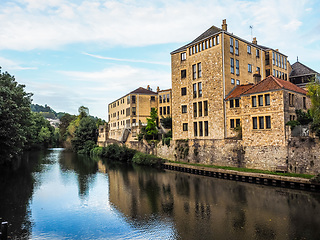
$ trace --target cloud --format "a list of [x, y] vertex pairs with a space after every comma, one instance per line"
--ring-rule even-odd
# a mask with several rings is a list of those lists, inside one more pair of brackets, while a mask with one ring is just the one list
[[171, 64], [167, 62], [157, 62], [144, 60], [128, 59], [123, 59], [108, 57], [97, 55], [86, 53], [85, 52], [82, 54], [87, 55], [95, 58], [102, 59], [116, 61], [125, 62], [140, 63], [155, 64], [160, 65], [164, 65], [168, 66]]
[[38, 68], [34, 67], [28, 67], [20, 66], [22, 65], [18, 63], [9, 59], [8, 59], [1, 57], [0, 58], [0, 66], [3, 68], [1, 69], [6, 71], [13, 70], [35, 70]]

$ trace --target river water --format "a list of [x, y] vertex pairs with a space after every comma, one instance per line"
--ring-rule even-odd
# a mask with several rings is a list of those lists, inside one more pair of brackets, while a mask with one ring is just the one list
[[193, 175], [182, 173], [117, 163], [108, 164], [58, 149], [52, 149], [45, 152], [29, 153], [22, 165], [14, 172], [0, 171], [0, 217], [9, 222], [9, 232], [12, 239], [158, 239], [289, 239], [320, 239], [320, 194], [292, 189], [286, 189]]

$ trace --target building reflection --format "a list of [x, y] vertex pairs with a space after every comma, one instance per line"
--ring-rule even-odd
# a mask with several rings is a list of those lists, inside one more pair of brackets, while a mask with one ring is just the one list
[[152, 224], [152, 216], [157, 215], [161, 216], [162, 221], [172, 221], [176, 229], [179, 238], [184, 239], [295, 239], [318, 239], [314, 236], [320, 236], [320, 229], [316, 226], [320, 226], [320, 207], [319, 194], [245, 183], [212, 178], [169, 171], [163, 171], [138, 167], [130, 168], [122, 168], [108, 168], [110, 201], [118, 210], [122, 212], [128, 221], [136, 226], [142, 226], [146, 224]]

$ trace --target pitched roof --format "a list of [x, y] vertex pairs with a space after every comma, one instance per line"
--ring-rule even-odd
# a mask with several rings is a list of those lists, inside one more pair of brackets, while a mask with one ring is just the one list
[[292, 70], [290, 74], [290, 77], [294, 77], [306, 75], [320, 74], [318, 73], [312, 69], [299, 62], [295, 62], [291, 67], [292, 67]]
[[150, 90], [146, 89], [142, 87], [140, 87], [129, 93], [130, 94], [148, 94], [157, 95], [157, 93]]
[[171, 54], [172, 54], [186, 50], [188, 46], [189, 46], [195, 43], [205, 39], [209, 37], [214, 35], [219, 32], [223, 30], [215, 26], [212, 26], [204, 32], [199, 36], [191, 42], [171, 52]]
[[238, 85], [234, 88], [231, 91], [228, 95], [225, 100], [233, 99], [236, 98], [240, 98], [241, 93], [242, 94], [248, 90], [255, 85], [251, 84], [247, 84], [245, 85]]
[[282, 80], [271, 75], [266, 78], [253, 86], [241, 95], [244, 95], [257, 93], [275, 90], [284, 89], [292, 91], [303, 94], [307, 94], [307, 91], [306, 91], [294, 84], [288, 81]]

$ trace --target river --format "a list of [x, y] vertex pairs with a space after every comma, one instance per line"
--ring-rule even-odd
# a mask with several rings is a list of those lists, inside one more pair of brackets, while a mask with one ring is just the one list
[[164, 170], [122, 164], [118, 163], [106, 164], [88, 157], [78, 155], [59, 149], [51, 149], [44, 152], [34, 152], [27, 154], [21, 166], [14, 171], [0, 171], [0, 217], [9, 223], [9, 232], [12, 239], [134, 239], [269, 239], [320, 239], [320, 194], [311, 192], [238, 182]]

